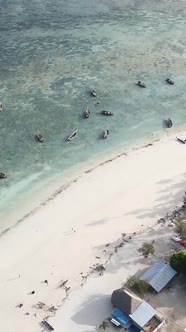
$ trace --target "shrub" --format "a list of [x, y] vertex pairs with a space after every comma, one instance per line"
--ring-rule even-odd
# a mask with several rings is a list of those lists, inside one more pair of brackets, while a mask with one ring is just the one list
[[184, 219], [182, 218], [178, 218], [176, 222], [176, 230], [180, 237], [183, 238], [186, 236], [186, 224]]
[[183, 253], [185, 252], [178, 252], [180, 253], [173, 254], [170, 260], [170, 264], [172, 268], [173, 268], [178, 272], [185, 274], [186, 274], [186, 254]]
[[153, 245], [154, 244], [145, 243], [144, 242], [142, 246], [139, 250], [139, 252], [141, 252], [144, 256], [146, 259], [150, 254], [153, 255], [154, 255], [155, 249]]
[[141, 296], [144, 296], [147, 291], [149, 287], [149, 285], [146, 281], [142, 280], [141, 281], [138, 277], [134, 276], [130, 276], [132, 277], [129, 277], [125, 285], [132, 290], [137, 293]]

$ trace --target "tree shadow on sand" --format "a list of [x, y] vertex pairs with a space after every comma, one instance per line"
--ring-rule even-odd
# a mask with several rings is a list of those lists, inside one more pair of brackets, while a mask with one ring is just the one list
[[78, 312], [73, 316], [72, 315], [72, 320], [77, 324], [83, 325], [87, 325], [95, 327], [99, 321], [101, 325], [101, 323], [106, 316], [107, 318], [113, 309], [111, 302], [111, 294], [107, 295], [97, 294], [98, 295], [91, 296], [84, 301], [81, 306]]
[[[167, 210], [167, 211], [175, 205], [175, 201], [177, 201], [181, 200], [184, 195], [185, 189], [185, 184], [186, 186], [185, 180], [180, 180], [180, 182], [172, 184], [164, 189], [159, 190], [159, 193], [161, 193], [161, 196], [154, 202], [158, 203], [154, 204], [152, 208], [148, 209], [149, 208], [143, 209], [134, 209], [130, 212], [125, 215], [135, 215], [137, 218], [142, 219], [147, 217], [152, 218], [156, 217], [159, 218], [159, 216], [163, 214], [163, 211]], [[177, 189], [178, 191], [172, 195], [171, 191]], [[156, 183], [162, 185], [161, 181]]]
[[[150, 218], [157, 218], [157, 219], [164, 214], [166, 210], [168, 211], [173, 208], [171, 207], [175, 205], [175, 201], [180, 201], [181, 203], [181, 200], [184, 195], [186, 184], [185, 180], [181, 180], [179, 181], [181, 182], [174, 183], [170, 180], [166, 180], [164, 181], [160, 181], [156, 183], [156, 184], [161, 186], [161, 189], [159, 190], [160, 196], [156, 199], [154, 204], [152, 208], [135, 209], [135, 206], [133, 206], [130, 212], [119, 215], [113, 216], [112, 218], [108, 217], [105, 217], [101, 219], [93, 220], [87, 225], [92, 226], [94, 226], [107, 223], [112, 222], [115, 220], [120, 219], [128, 215], [133, 215], [137, 218], [139, 219], [143, 219], [147, 217]], [[175, 190], [176, 188], [178, 192], [172, 195], [171, 191]], [[170, 184], [171, 185], [167, 186], [163, 189], [162, 189], [162, 185]], [[185, 174], [183, 174], [183, 179], [184, 179]]]

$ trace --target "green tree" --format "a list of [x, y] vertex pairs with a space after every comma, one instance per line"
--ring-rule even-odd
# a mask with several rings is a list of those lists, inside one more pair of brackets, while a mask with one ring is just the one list
[[132, 276], [128, 278], [126, 283], [125, 286], [126, 286], [141, 296], [144, 296], [147, 291], [149, 287], [149, 285], [146, 281], [142, 280], [141, 281], [138, 277], [134, 276]]
[[176, 271], [181, 273], [186, 274], [186, 254], [183, 253], [185, 252], [180, 252], [172, 255], [170, 260], [170, 264]]
[[139, 250], [139, 252], [141, 252], [144, 256], [146, 259], [150, 254], [153, 255], [154, 255], [155, 249], [153, 245], [154, 244], [145, 243], [144, 242], [142, 246]]
[[99, 329], [101, 329], [105, 331], [110, 327], [108, 322], [107, 321], [104, 321], [100, 324]]

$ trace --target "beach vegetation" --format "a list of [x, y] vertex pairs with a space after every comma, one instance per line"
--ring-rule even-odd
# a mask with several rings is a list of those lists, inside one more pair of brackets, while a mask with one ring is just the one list
[[183, 197], [183, 201], [182, 210], [184, 213], [185, 215], [186, 213], [186, 191], [185, 194]]
[[133, 291], [139, 295], [143, 297], [145, 295], [149, 288], [149, 284], [145, 281], [144, 280], [140, 280], [139, 278], [135, 276], [132, 276], [128, 278], [126, 284], [125, 282], [125, 286]]
[[181, 218], [177, 218], [176, 223], [176, 231], [182, 239], [185, 238], [186, 238], [186, 223], [185, 219], [180, 217]]
[[104, 321], [100, 324], [99, 329], [103, 329], [101, 330], [105, 331], [110, 327], [108, 322], [106, 321]]
[[172, 255], [170, 260], [170, 264], [172, 268], [176, 270], [176, 271], [181, 273], [186, 274], [186, 254], [183, 252], [179, 252], [177, 253]]
[[153, 245], [154, 244], [145, 243], [144, 242], [142, 246], [139, 250], [139, 253], [140, 251], [145, 258], [146, 258], [150, 255], [154, 255], [155, 251], [155, 249]]

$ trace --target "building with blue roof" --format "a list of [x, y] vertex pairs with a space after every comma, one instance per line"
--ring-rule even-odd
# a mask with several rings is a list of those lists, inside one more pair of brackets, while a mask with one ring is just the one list
[[118, 321], [119, 321], [120, 324], [124, 326], [127, 325], [130, 320], [130, 317], [123, 313], [120, 309], [116, 308], [112, 313], [112, 316]]

